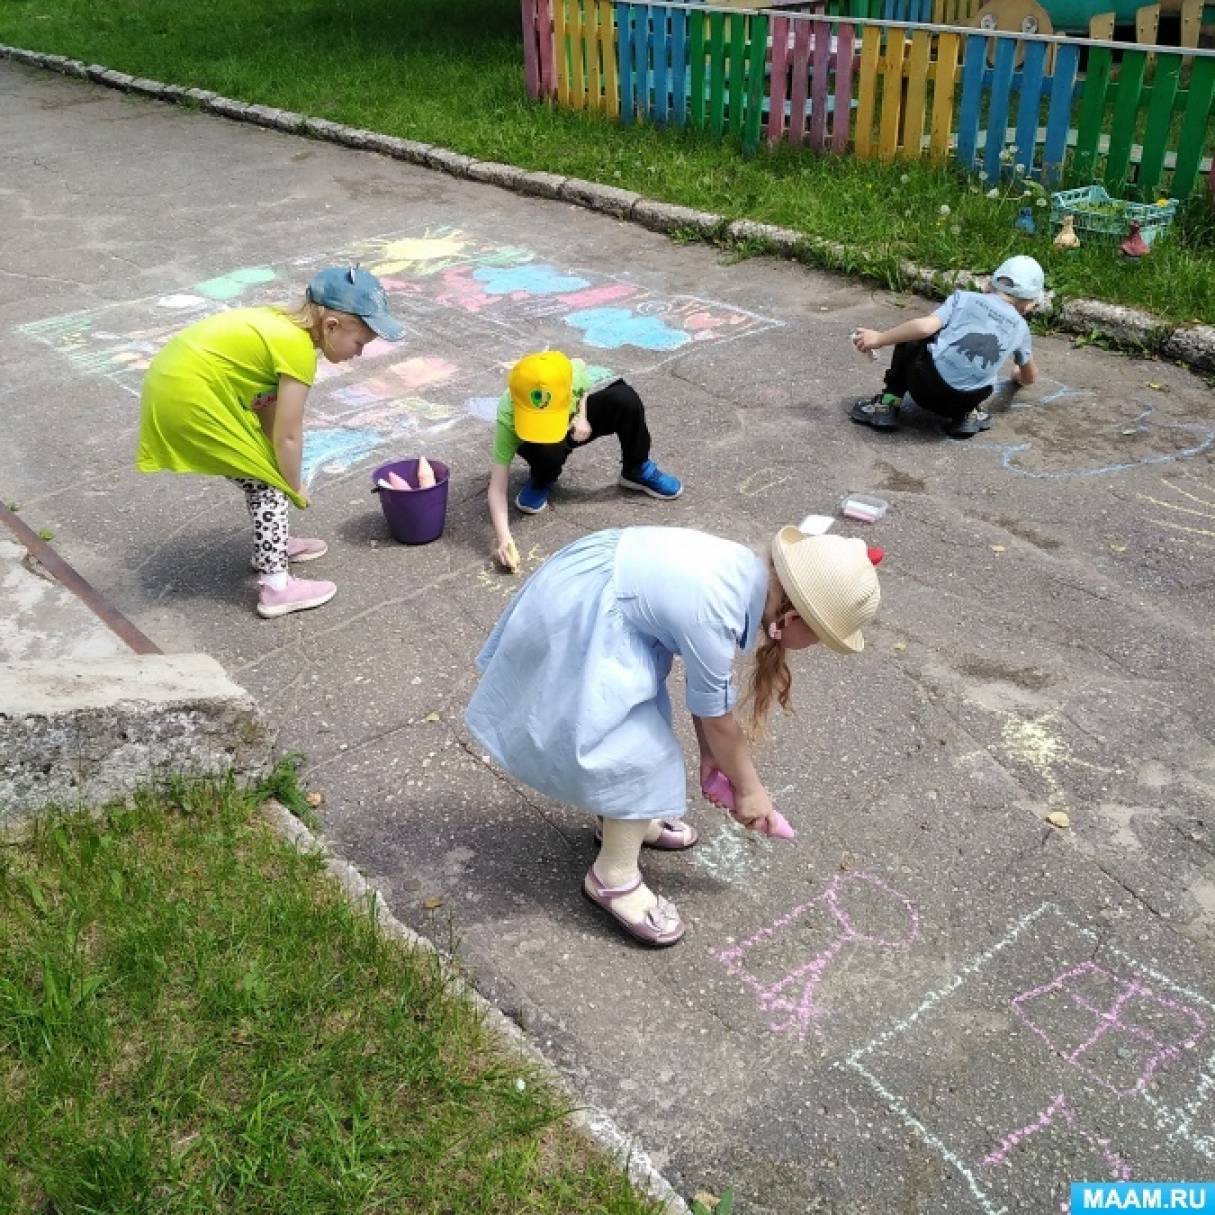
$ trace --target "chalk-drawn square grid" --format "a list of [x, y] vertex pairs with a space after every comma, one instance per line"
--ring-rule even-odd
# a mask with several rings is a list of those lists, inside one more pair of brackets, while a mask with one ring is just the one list
[[[1160, 1066], [1196, 1044], [1207, 1028], [1202, 1018], [1189, 1006], [1155, 993], [1136, 979], [1123, 979], [1089, 960], [1037, 988], [1023, 993], [1011, 1001], [1019, 1016], [1056, 1054], [1114, 1093], [1127, 1096], [1149, 1083]], [[1083, 1040], [1077, 1044], [1063, 1039], [1051, 1024], [1070, 1009], [1080, 1013], [1078, 1023], [1084, 1027]]]
[[[1215, 1055], [1206, 1047], [1215, 1004], [1111, 946], [1103, 946], [1105, 966], [1076, 964], [1076, 957], [1090, 957], [1099, 941], [1095, 933], [1070, 922], [1051, 904], [1044, 904], [1019, 921], [998, 943], [969, 963], [906, 1018], [848, 1056], [846, 1065], [861, 1076], [902, 1123], [954, 1170], [973, 1208], [989, 1215], [1032, 1210], [1060, 1210], [1070, 1179], [1208, 1175], [1215, 1160]], [[1028, 990], [1014, 976], [1035, 971], [1056, 977]], [[960, 1196], [948, 1209], [968, 1209]]]

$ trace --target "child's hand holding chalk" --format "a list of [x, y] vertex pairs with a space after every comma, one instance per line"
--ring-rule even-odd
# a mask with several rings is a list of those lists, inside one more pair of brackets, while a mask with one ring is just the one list
[[876, 361], [877, 357], [875, 349], [880, 335], [877, 331], [871, 329], [859, 328], [852, 331], [850, 337], [853, 345], [857, 352], [863, 355], [867, 355], [871, 361]]
[[502, 567], [512, 573], [517, 572], [520, 564], [520, 559], [517, 547], [512, 537], [499, 544], [494, 551], [494, 558]]

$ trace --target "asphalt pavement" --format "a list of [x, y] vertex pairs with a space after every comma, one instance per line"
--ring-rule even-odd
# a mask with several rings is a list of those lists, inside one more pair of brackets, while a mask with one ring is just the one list
[[[944, 439], [926, 414], [885, 435], [848, 423], [848, 401], [877, 388], [881, 366], [855, 356], [846, 337], [857, 325], [889, 326], [930, 306], [781, 261], [735, 260], [576, 208], [0, 63], [0, 324], [5, 340], [0, 495], [165, 651], [204, 650], [259, 699], [285, 750], [301, 751], [326, 834], [413, 927], [459, 949], [484, 992], [522, 1024], [578, 1090], [635, 1135], [680, 1190], [735, 1188], [740, 1212], [1057, 1212], [1070, 1180], [1215, 1176], [1215, 712], [1211, 707], [1215, 412], [1209, 387], [1186, 370], [1039, 337], [1040, 384], [998, 400], [992, 430], [968, 442]], [[691, 923], [681, 945], [656, 954], [630, 944], [578, 892], [595, 851], [588, 817], [520, 787], [490, 764], [461, 724], [479, 646], [519, 581], [493, 569], [484, 496], [494, 404], [512, 360], [548, 343], [630, 380], [647, 403], [657, 460], [687, 482], [674, 504], [621, 493], [610, 439], [575, 455], [546, 514], [512, 520], [526, 572], [586, 531], [647, 522], [698, 527], [752, 544], [861, 490], [891, 503], [881, 523], [833, 525], [885, 548], [882, 611], [859, 658], [812, 651], [795, 658], [797, 715], [779, 720], [758, 765], [799, 836], [793, 845], [749, 837], [688, 791], [702, 843], [688, 854], [645, 857], [647, 878]], [[134, 472], [141, 367], [171, 331], [215, 307], [294, 298], [315, 267], [348, 260], [379, 272], [410, 334], [324, 376], [310, 400], [306, 458], [313, 504], [292, 526], [330, 540], [331, 553], [306, 571], [338, 581], [339, 595], [324, 609], [269, 622], [255, 616], [243, 497], [222, 481]], [[424, 548], [392, 543], [369, 485], [376, 464], [423, 453], [453, 468], [446, 534]], [[8, 650], [42, 627], [36, 589], [30, 624], [0, 632]]]

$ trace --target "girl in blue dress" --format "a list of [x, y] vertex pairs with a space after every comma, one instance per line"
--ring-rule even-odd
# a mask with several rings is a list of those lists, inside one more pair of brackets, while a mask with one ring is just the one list
[[[686, 930], [673, 904], [650, 891], [639, 871], [640, 848], [685, 849], [697, 842], [697, 831], [685, 822], [686, 781], [682, 748], [674, 732], [666, 680], [676, 654], [684, 661], [688, 704], [699, 744], [701, 784], [720, 769], [735, 787], [735, 814], [748, 827], [767, 832], [775, 810], [752, 762], [747, 736], [761, 732], [774, 701], [789, 710], [792, 678], [785, 653], [819, 642], [842, 654], [863, 649], [862, 627], [875, 615], [881, 593], [863, 541], [831, 535], [808, 536], [789, 526], [777, 533], [767, 559], [736, 543], [686, 528], [639, 527], [593, 533], [564, 548], [539, 569], [509, 604], [476, 661], [483, 675], [465, 716], [471, 731], [506, 771], [542, 793], [600, 816], [603, 845], [583, 884], [584, 894], [639, 940], [658, 947], [676, 943]], [[750, 728], [746, 731], [735, 714], [734, 658], [755, 649], [746, 700]]]

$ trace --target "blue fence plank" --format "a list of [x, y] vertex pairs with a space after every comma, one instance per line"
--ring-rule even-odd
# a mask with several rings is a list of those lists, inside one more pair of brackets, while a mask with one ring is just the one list
[[657, 125], [664, 126], [668, 121], [670, 105], [670, 85], [669, 66], [670, 60], [669, 29], [670, 11], [659, 7], [651, 7], [651, 56], [653, 88], [650, 114]]
[[1017, 113], [1016, 135], [1017, 161], [1025, 166], [1027, 176], [1034, 172], [1035, 156], [1040, 105], [1044, 87], [1044, 70], [1047, 45], [1039, 42], [1031, 42], [1026, 45], [1023, 66], [1018, 78], [1019, 99]]
[[671, 59], [671, 86], [674, 104], [673, 120], [677, 126], [684, 127], [687, 123], [687, 74], [688, 64], [687, 41], [687, 23], [688, 13], [684, 10], [672, 10], [670, 47]]
[[1056, 183], [1061, 179], [1066, 152], [1072, 108], [1077, 92], [1076, 78], [1079, 56], [1079, 45], [1069, 42], [1058, 47], [1051, 81], [1050, 100], [1047, 119], [1041, 171], [1043, 184], [1048, 185]]
[[966, 37], [962, 71], [962, 86], [956, 137], [956, 158], [962, 167], [968, 169], [974, 168], [986, 59], [987, 39], [976, 34]]
[[651, 11], [650, 6], [638, 5], [634, 9], [634, 19], [632, 31], [632, 64], [634, 108], [636, 114], [643, 115], [648, 112], [650, 103], [649, 93], [648, 46]]
[[1000, 154], [1003, 149], [1008, 118], [1012, 79], [1018, 40], [1011, 37], [998, 37], [996, 41], [996, 56], [993, 70], [987, 117], [984, 168], [990, 180], [995, 181], [999, 179], [1001, 163]]
[[618, 81], [620, 104], [620, 121], [625, 124], [631, 124], [634, 118], [635, 103], [631, 65], [631, 49], [632, 26], [636, 16], [634, 5], [619, 3], [615, 5]]

